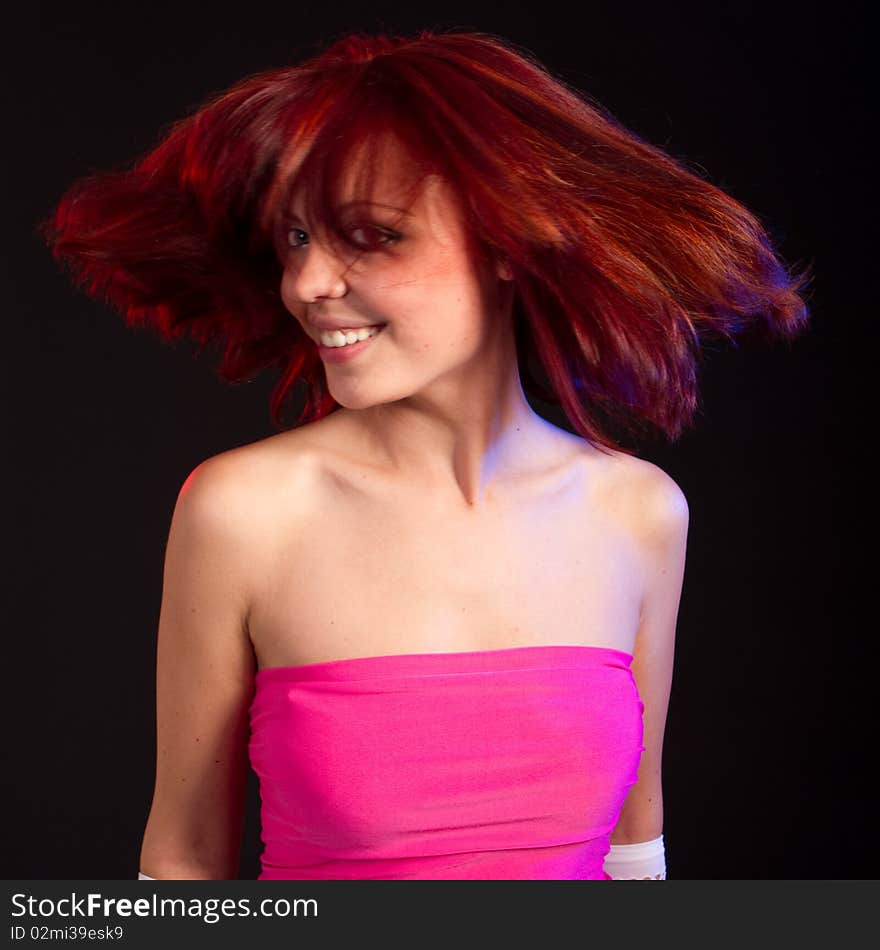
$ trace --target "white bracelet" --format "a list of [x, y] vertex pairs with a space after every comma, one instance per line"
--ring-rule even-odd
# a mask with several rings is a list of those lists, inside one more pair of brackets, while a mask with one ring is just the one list
[[635, 880], [643, 879], [666, 880], [665, 848], [662, 834], [658, 837], [649, 841], [619, 845], [611, 845], [604, 861], [604, 870], [612, 879]]
[[153, 878], [146, 875], [139, 871], [138, 876], [138, 880], [157, 880]]

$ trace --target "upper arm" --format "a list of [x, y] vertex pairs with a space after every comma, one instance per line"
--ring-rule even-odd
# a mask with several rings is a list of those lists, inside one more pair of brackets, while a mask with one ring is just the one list
[[158, 634], [156, 679], [157, 749], [155, 788], [140, 855], [142, 873], [157, 878], [231, 879], [237, 876], [247, 775], [248, 708], [252, 697], [255, 663], [246, 626], [248, 593], [246, 519], [237, 467], [229, 456], [221, 455], [205, 461], [190, 474], [179, 493], [171, 521], [166, 550]]
[[641, 610], [633, 657], [632, 670], [640, 696], [645, 707], [643, 718], [645, 750], [640, 761], [637, 782], [630, 790], [611, 838], [612, 845], [647, 841], [659, 837], [663, 830], [662, 749], [672, 681], [676, 625], [684, 575], [689, 514], [686, 498], [675, 481], [655, 466], [649, 465], [646, 476], [640, 480], [634, 508], [639, 549], [644, 567], [644, 580]]

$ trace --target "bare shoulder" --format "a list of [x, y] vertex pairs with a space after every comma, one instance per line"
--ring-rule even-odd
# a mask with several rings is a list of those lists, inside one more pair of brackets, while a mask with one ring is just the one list
[[189, 473], [179, 494], [190, 506], [202, 510], [205, 516], [225, 520], [231, 524], [238, 522], [244, 528], [249, 524], [257, 527], [264, 512], [270, 514], [277, 503], [288, 503], [300, 497], [306, 481], [314, 471], [317, 456], [314, 441], [305, 430], [291, 430], [221, 452], [204, 460]]
[[647, 542], [665, 543], [679, 539], [689, 524], [689, 508], [685, 494], [676, 481], [660, 467], [644, 459], [633, 459], [637, 463], [634, 467], [631, 498], [637, 522], [641, 527], [641, 536]]
[[626, 522], [636, 537], [651, 546], [679, 539], [687, 530], [689, 519], [689, 506], [684, 492], [675, 480], [659, 466], [645, 459], [616, 451], [601, 457], [601, 461], [595, 463], [603, 498]]
[[314, 449], [298, 433], [290, 432], [224, 451], [204, 460], [191, 471], [180, 488], [173, 515], [170, 537], [175, 544], [202, 562], [209, 559], [241, 600], [244, 617], [248, 616], [264, 576], [271, 565], [281, 538], [296, 526], [299, 515], [308, 509], [313, 493]]

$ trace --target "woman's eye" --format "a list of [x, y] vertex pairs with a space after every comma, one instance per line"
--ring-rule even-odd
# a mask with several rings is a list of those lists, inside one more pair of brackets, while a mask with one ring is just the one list
[[[300, 228], [296, 227], [289, 227], [287, 230], [287, 243], [289, 247], [298, 247], [302, 245], [299, 243], [295, 243], [303, 240], [307, 241], [308, 237], [307, 232]], [[294, 239], [294, 234], [297, 237]]]
[[399, 235], [394, 232], [382, 227], [371, 225], [360, 225], [348, 231], [353, 244], [361, 248], [367, 249], [391, 243], [399, 239]]

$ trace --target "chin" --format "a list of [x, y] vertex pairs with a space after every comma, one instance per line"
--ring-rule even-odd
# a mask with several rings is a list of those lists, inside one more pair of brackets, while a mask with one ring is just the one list
[[331, 388], [330, 393], [334, 400], [338, 403], [340, 407], [351, 410], [361, 410], [370, 408], [390, 401], [382, 398], [378, 394], [367, 392], [338, 392]]
[[410, 383], [398, 379], [396, 387], [393, 380], [376, 378], [376, 373], [371, 380], [360, 379], [356, 381], [352, 379], [348, 385], [344, 380], [335, 379], [328, 372], [327, 383], [329, 393], [340, 406], [352, 410], [363, 410], [399, 402], [415, 395], [419, 390]]

